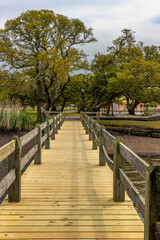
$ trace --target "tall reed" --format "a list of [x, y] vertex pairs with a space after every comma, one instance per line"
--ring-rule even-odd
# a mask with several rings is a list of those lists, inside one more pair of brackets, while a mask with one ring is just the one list
[[16, 130], [27, 130], [31, 129], [32, 125], [31, 117], [30, 117], [28, 113], [24, 111], [20, 111], [12, 110], [4, 109], [6, 110], [0, 110], [0, 127], [5, 129]]

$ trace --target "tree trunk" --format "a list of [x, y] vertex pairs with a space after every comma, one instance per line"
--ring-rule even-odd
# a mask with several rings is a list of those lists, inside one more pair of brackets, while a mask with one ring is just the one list
[[62, 87], [61, 86], [60, 92], [51, 102], [51, 111], [57, 111], [56, 107], [56, 103], [63, 94], [64, 90], [65, 90], [67, 85], [69, 84], [70, 80], [70, 76], [68, 76], [68, 78], [67, 83], [66, 81]]
[[107, 105], [106, 114], [108, 117], [110, 114], [110, 109], [111, 103], [110, 101]]
[[[81, 102], [80, 102], [79, 110], [83, 112], [85, 111], [85, 107], [86, 107], [86, 94], [85, 94], [85, 90], [84, 89], [81, 90], [81, 95], [82, 95]], [[83, 91], [82, 91], [83, 90]]]
[[41, 110], [41, 102], [42, 92], [42, 88], [40, 80], [37, 80], [38, 91], [37, 96], [37, 121], [41, 121], [42, 117]]
[[36, 78], [35, 78], [37, 86], [37, 92], [36, 97], [37, 101], [36, 99], [37, 105], [37, 121], [41, 121], [42, 117], [41, 110], [41, 103], [42, 93], [42, 89], [41, 80], [39, 78], [39, 62], [37, 58], [36, 60]]
[[52, 111], [57, 111], [56, 105], [52, 105], [51, 110]]
[[64, 98], [63, 105], [62, 103], [61, 111], [63, 111], [67, 100], [67, 98]]
[[42, 116], [41, 113], [41, 105], [40, 101], [37, 101], [37, 121], [40, 121]]
[[80, 113], [80, 108], [78, 104], [77, 108], [77, 112]]
[[135, 115], [135, 108], [132, 107], [132, 105], [129, 109], [128, 107], [128, 113], [131, 115]]
[[49, 111], [50, 107], [51, 106], [47, 103], [44, 108], [45, 110]]
[[47, 83], [45, 78], [44, 76], [43, 81], [44, 89], [46, 94], [47, 100], [47, 102], [45, 108], [47, 110], [49, 110], [51, 106], [52, 100], [52, 96], [50, 90], [49, 90], [51, 86], [47, 86]]
[[131, 103], [129, 103], [129, 99], [127, 99], [127, 105], [128, 113], [131, 115], [135, 115], [135, 109], [140, 102], [137, 100], [135, 100]]

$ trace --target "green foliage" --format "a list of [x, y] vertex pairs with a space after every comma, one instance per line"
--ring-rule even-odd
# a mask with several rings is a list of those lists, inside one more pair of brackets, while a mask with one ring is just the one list
[[66, 101], [66, 104], [74, 104], [78, 106], [79, 107], [79, 111], [84, 111], [84, 108], [87, 108], [89, 100], [89, 98], [91, 90], [92, 82], [92, 78], [91, 74], [78, 74], [71, 77], [71, 81], [70, 82], [66, 88], [63, 95], [63, 99], [60, 100], [62, 101]]
[[155, 101], [159, 101], [159, 95], [160, 63], [160, 47], [153, 46], [149, 47], [148, 46], [144, 47], [142, 42], [137, 44], [135, 39], [134, 32], [129, 29], [122, 30], [122, 35], [113, 41], [113, 46], [109, 47], [106, 55], [102, 54], [97, 54], [94, 59], [92, 63], [92, 69], [94, 73], [98, 80], [95, 86], [97, 86], [96, 98], [94, 101], [95, 103], [98, 97], [98, 101], [103, 105], [105, 99], [109, 101], [114, 101], [118, 97], [126, 99], [127, 103], [128, 110], [130, 114], [134, 114], [134, 110], [137, 105], [142, 102], [145, 103]]
[[0, 60], [4, 62], [3, 67], [6, 67], [16, 71], [16, 74], [12, 75], [12, 79], [10, 79], [10, 84], [13, 86], [12, 91], [12, 95], [16, 96], [21, 99], [24, 104], [35, 104], [39, 107], [37, 113], [40, 114], [40, 109], [42, 104], [46, 103], [46, 107], [47, 109], [55, 107], [63, 93], [70, 80], [70, 73], [71, 73], [82, 68], [88, 68], [88, 64], [86, 58], [86, 54], [82, 51], [78, 50], [75, 46], [97, 41], [93, 36], [93, 32], [92, 28], [87, 28], [81, 20], [77, 19], [70, 19], [63, 15], [54, 13], [53, 11], [45, 10], [37, 11], [39, 10], [33, 10], [22, 13], [18, 18], [6, 21], [5, 28], [0, 30]]
[[23, 111], [5, 110], [1, 110], [0, 113], [0, 127], [3, 128], [13, 130], [30, 130], [32, 126], [31, 118], [28, 113], [27, 113]]
[[32, 122], [36, 122], [37, 120], [37, 110], [26, 110], [26, 111], [30, 117]]

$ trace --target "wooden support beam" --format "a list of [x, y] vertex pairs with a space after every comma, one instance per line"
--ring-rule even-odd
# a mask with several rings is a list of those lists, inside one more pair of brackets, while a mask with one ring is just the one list
[[55, 133], [58, 134], [58, 118], [56, 114], [56, 127], [55, 131], [56, 129]]
[[15, 140], [15, 152], [9, 157], [8, 166], [8, 172], [9, 172], [13, 169], [15, 169], [15, 175], [16, 177], [14, 181], [11, 185], [8, 190], [8, 201], [11, 202], [20, 202], [21, 198], [21, 147], [19, 138], [16, 136], [15, 136], [11, 138], [13, 139], [11, 140]]
[[146, 173], [145, 181], [146, 179], [145, 192], [145, 213], [144, 232], [144, 240], [151, 240], [155, 239], [155, 224], [156, 222], [160, 221], [160, 217], [159, 216], [158, 211], [160, 196], [160, 191], [158, 191], [156, 181], [157, 183], [157, 173], [160, 173], [160, 165], [158, 164], [153, 163], [147, 168]]
[[119, 149], [119, 143], [124, 143], [124, 140], [121, 138], [117, 138], [114, 142], [114, 147], [113, 164], [113, 200], [116, 202], [124, 202], [125, 200], [125, 188], [122, 183], [120, 177], [119, 170], [120, 168], [124, 170], [125, 166], [124, 159], [121, 155]]
[[60, 130], [61, 124], [61, 115], [59, 113], [57, 119], [58, 117], [58, 130]]
[[47, 127], [45, 129], [45, 133], [47, 134], [47, 138], [45, 142], [45, 149], [50, 149], [50, 127], [49, 120], [47, 120]]
[[51, 137], [51, 140], [55, 140], [55, 118], [53, 116], [53, 122], [51, 126], [52, 126], [53, 130]]
[[38, 125], [35, 127], [38, 128], [38, 135], [36, 137], [35, 142], [38, 146], [38, 150], [35, 155], [34, 164], [41, 164], [42, 154], [41, 156], [42, 141], [42, 132], [41, 127], [42, 126]]
[[103, 129], [105, 129], [104, 125], [103, 127], [102, 125], [99, 132], [99, 166], [105, 166], [106, 164], [105, 158], [103, 150], [103, 145], [105, 145], [105, 140], [102, 134]]
[[91, 132], [92, 128], [92, 124], [91, 119], [90, 117], [88, 121], [89, 129], [89, 141], [92, 141], [93, 139], [92, 130]]

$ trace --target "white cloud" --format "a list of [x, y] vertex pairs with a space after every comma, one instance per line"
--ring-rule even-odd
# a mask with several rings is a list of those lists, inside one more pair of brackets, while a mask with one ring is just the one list
[[[111, 45], [113, 40], [120, 35], [120, 31], [124, 28], [129, 28], [136, 32], [136, 39], [139, 41], [144, 41], [145, 44], [153, 44], [160, 45], [160, 24], [155, 24], [150, 20], [159, 15], [160, 1], [156, 0], [149, 1], [143, 0], [130, 0], [128, 1], [122, 1], [121, 4], [115, 5], [106, 5], [108, 4], [102, 5], [89, 5], [84, 8], [79, 6], [65, 10], [69, 16], [76, 17], [80, 18], [86, 22], [88, 26], [92, 26], [94, 30], [95, 35], [99, 41], [99, 44], [96, 44], [96, 50], [102, 52], [106, 50], [107, 46]], [[84, 49], [91, 51], [89, 46]]]
[[84, 48], [87, 53], [92, 55], [99, 51], [101, 52], [105, 52], [108, 46], [109, 46], [113, 43], [111, 42], [121, 34], [120, 31], [124, 28], [129, 28], [136, 32], [136, 38], [138, 41], [142, 41], [146, 44], [153, 44], [160, 45], [160, 23], [159, 19], [160, 13], [160, 0], [98, 0], [83, 0], [79, 1], [73, 0], [29, 0], [25, 2], [20, 0], [0, 0], [0, 16], [3, 18], [0, 18], [0, 27], [2, 28], [5, 21], [7, 19], [13, 18], [25, 11], [29, 9], [51, 9], [58, 13], [61, 13], [69, 17], [78, 18], [85, 22], [86, 26], [91, 26], [94, 30], [95, 37], [98, 39], [98, 43], [92, 44], [87, 44]]

